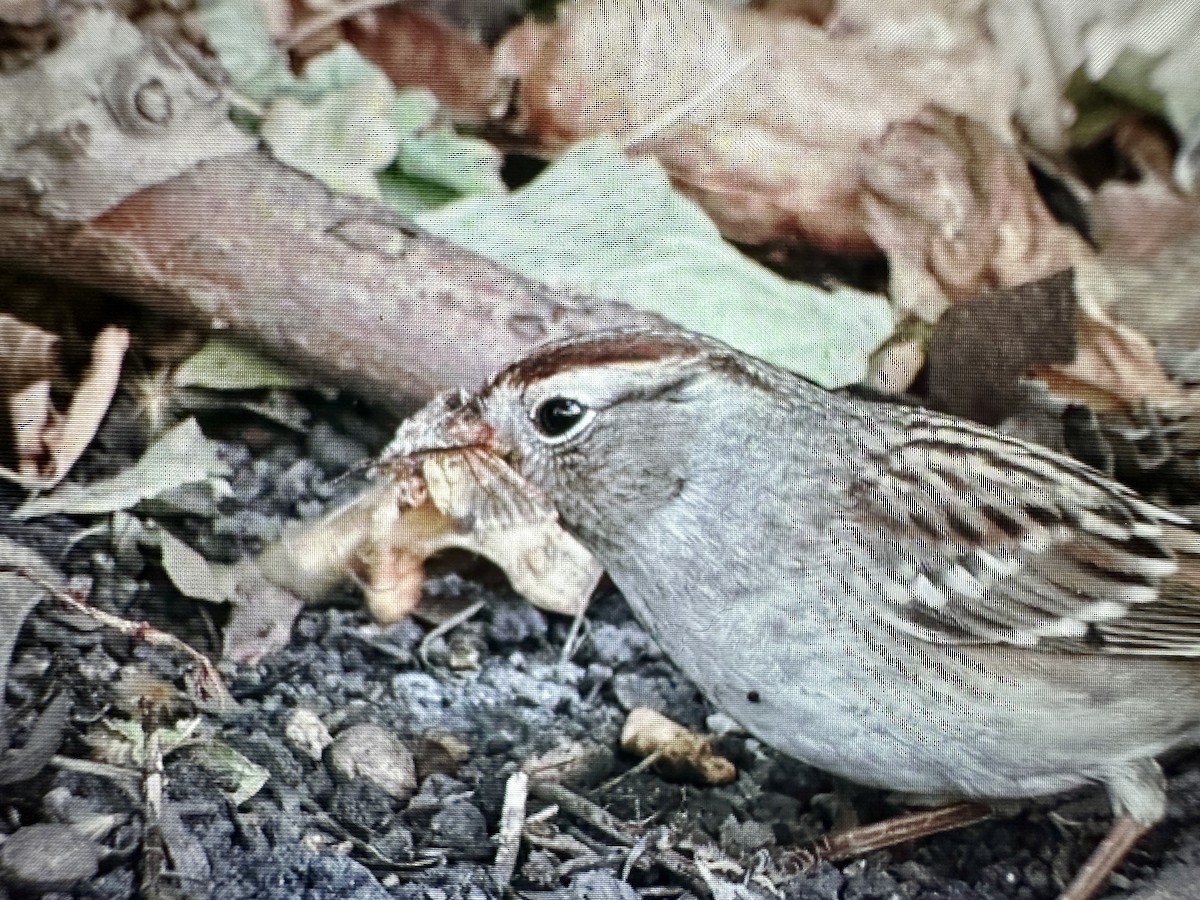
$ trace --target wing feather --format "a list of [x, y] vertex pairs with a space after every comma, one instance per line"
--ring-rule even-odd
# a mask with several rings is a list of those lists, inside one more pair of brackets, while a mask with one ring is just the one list
[[1155, 505], [1077, 461], [972, 424], [922, 411], [901, 410], [874, 429], [864, 464], [853, 475], [851, 514], [840, 526], [856, 551], [892, 568], [898, 580], [885, 591], [888, 619], [913, 635], [939, 643], [987, 643], [1053, 647], [1069, 651], [1200, 657], [1200, 533], [1182, 515]]

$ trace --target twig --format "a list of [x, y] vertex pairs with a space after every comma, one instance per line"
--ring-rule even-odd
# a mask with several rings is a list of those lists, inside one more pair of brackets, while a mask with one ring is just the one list
[[633, 847], [636, 843], [636, 839], [616, 817], [596, 804], [558, 784], [548, 782], [534, 781], [530, 787], [531, 793], [540, 799], [557, 804], [563, 810], [626, 847]]
[[524, 833], [524, 839], [532, 847], [546, 850], [557, 855], [574, 858], [601, 859], [594, 851], [584, 843], [573, 837], [558, 831], [551, 833], [545, 833], [539, 831]]
[[294, 48], [312, 36], [349, 18], [377, 9], [395, 5], [399, 0], [351, 0], [351, 2], [342, 3], [301, 23], [280, 41], [281, 49], [288, 50]]
[[[530, 792], [540, 799], [557, 804], [562, 809], [626, 847], [637, 847], [638, 840], [613, 814], [559, 784], [536, 781], [531, 782]], [[700, 897], [711, 897], [711, 890], [695, 865], [679, 852], [670, 849], [650, 848], [646, 852], [655, 863], [662, 866]]]
[[484, 608], [486, 602], [479, 600], [440, 623], [423, 638], [418, 647], [418, 656], [424, 666], [432, 667], [427, 655], [429, 646], [431, 642], [451, 631], [471, 618]]
[[568, 663], [578, 649], [581, 642], [580, 634], [587, 622], [585, 613], [590, 604], [586, 603], [576, 612], [560, 653], [559, 662]]
[[663, 757], [664, 751], [660, 749], [654, 751], [642, 759], [632, 767], [605, 782], [596, 789], [598, 793], [607, 793], [626, 779], [650, 768]]
[[148, 900], [160, 900], [163, 896], [162, 881], [166, 866], [166, 851], [161, 822], [165, 774], [159, 725], [159, 711], [147, 700], [142, 722], [145, 738], [142, 786], [143, 802], [142, 846], [139, 868], [139, 881], [140, 895]]
[[520, 842], [525, 819], [529, 782], [529, 776], [524, 772], [517, 772], [509, 777], [507, 781], [497, 838], [498, 846], [492, 872], [495, 884], [502, 890], [510, 884], [515, 870], [520, 847]]
[[26, 570], [9, 569], [40, 587], [73, 612], [136, 640], [141, 640], [153, 646], [163, 647], [182, 653], [192, 660], [197, 670], [186, 677], [189, 690], [196, 703], [202, 707], [219, 711], [233, 708], [235, 704], [215, 666], [205, 655], [174, 636], [159, 630], [146, 621], [131, 621], [91, 606], [86, 602], [48, 581]]

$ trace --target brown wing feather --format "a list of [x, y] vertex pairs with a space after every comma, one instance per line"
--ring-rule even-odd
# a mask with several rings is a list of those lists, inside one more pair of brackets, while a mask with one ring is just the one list
[[866, 465], [856, 472], [852, 516], [840, 526], [860, 551], [893, 568], [897, 577], [887, 589], [888, 617], [902, 630], [936, 643], [992, 643], [1052, 647], [1078, 652], [1110, 652], [1171, 656], [1200, 655], [1200, 534], [1181, 515], [1156, 506], [1077, 461], [970, 424], [945, 417], [917, 418], [899, 409], [888, 423], [875, 427]]

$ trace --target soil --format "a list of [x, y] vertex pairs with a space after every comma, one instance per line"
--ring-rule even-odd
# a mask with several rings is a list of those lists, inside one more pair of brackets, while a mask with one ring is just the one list
[[[419, 650], [428, 629], [411, 620], [385, 629], [371, 623], [348, 588], [328, 606], [303, 611], [287, 646], [256, 665], [226, 670], [237, 711], [205, 722], [212, 735], [270, 773], [263, 790], [235, 808], [223, 780], [184, 749], [166, 756], [166, 797], [159, 830], [175, 870], [150, 887], [164, 897], [270, 900], [288, 898], [479, 900], [504, 895], [559, 900], [631, 900], [636, 897], [782, 897], [791, 900], [951, 900], [1054, 897], [1108, 827], [1107, 803], [1099, 789], [1028, 804], [1001, 819], [798, 874], [784, 872], [780, 858], [829, 830], [901, 811], [885, 795], [837, 780], [774, 752], [714, 713], [639, 627], [615, 590], [602, 590], [590, 609], [582, 641], [568, 662], [560, 659], [571, 622], [537, 611], [480, 568], [434, 574], [425, 585], [430, 598], [485, 602], [479, 614]], [[179, 685], [183, 661], [177, 655], [79, 623], [44, 602], [22, 629], [9, 677], [9, 717], [18, 743], [55, 686], [67, 686], [75, 705], [59, 757], [30, 781], [0, 787], [0, 835], [34, 823], [69, 823], [98, 851], [98, 873], [72, 886], [0, 884], [0, 899], [36, 896], [104, 900], [145, 896], [140, 866], [151, 851], [137, 784], [61, 763], [94, 755], [83, 737], [99, 720], [124, 718], [115, 684], [130, 667]], [[225, 406], [198, 414], [235, 469], [217, 502], [184, 494], [137, 509], [137, 518], [159, 522], [212, 559], [231, 561], [258, 549], [290, 519], [315, 515], [344, 487], [336, 478], [385, 444], [394, 423], [355, 403], [288, 395], [289, 408], [300, 409], [300, 429]], [[91, 604], [134, 620], [146, 619], [216, 657], [224, 611], [181, 596], [164, 576], [154, 551], [121, 539], [108, 520], [58, 516], [24, 523], [3, 519], [2, 532], [36, 548], [70, 576], [89, 578]], [[1166, 761], [1171, 783], [1169, 819], [1140, 844], [1114, 880], [1109, 897], [1200, 897], [1200, 758], [1188, 753]], [[419, 785], [411, 799], [393, 797], [365, 778], [339, 774], [326, 753], [314, 758], [285, 734], [298, 709], [314, 713], [335, 737], [362, 722], [384, 727], [415, 753]], [[715, 748], [738, 766], [735, 782], [718, 788], [670, 779], [620, 753], [618, 739], [626, 712], [645, 704], [702, 733], [715, 733]], [[510, 884], [495, 883], [496, 838], [508, 776], [551, 752], [573, 761], [562, 787], [616, 817], [616, 829], [599, 828], [586, 806], [548, 810], [520, 852]], [[88, 478], [119, 471], [143, 446], [132, 400], [123, 398], [78, 473]], [[526, 813], [534, 817], [551, 805], [533, 794]], [[1, 487], [6, 511], [21, 500], [18, 490]]]

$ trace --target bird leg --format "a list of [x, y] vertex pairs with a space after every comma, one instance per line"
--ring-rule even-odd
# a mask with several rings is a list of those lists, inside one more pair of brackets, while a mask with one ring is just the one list
[[1121, 863], [1132, 848], [1152, 827], [1138, 822], [1129, 816], [1121, 816], [1115, 820], [1104, 840], [1096, 848], [1070, 884], [1060, 896], [1059, 900], [1088, 900], [1104, 887], [1116, 867]]
[[862, 855], [866, 853], [941, 832], [975, 824], [991, 817], [992, 813], [986, 805], [973, 802], [958, 802], [945, 806], [903, 814], [871, 825], [859, 826], [824, 836], [809, 847], [795, 855], [795, 860], [808, 869], [823, 860], [834, 861]]

